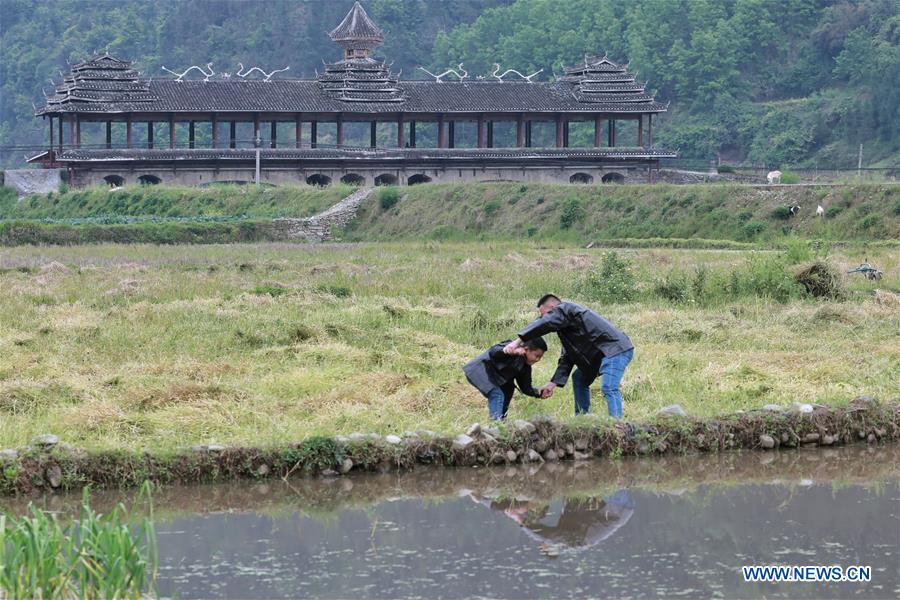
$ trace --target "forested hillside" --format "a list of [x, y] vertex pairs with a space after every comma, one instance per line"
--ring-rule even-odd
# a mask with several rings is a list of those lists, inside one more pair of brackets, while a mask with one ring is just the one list
[[[657, 144], [679, 149], [681, 157], [708, 159], [714, 157], [779, 166], [855, 167], [859, 144], [863, 144], [866, 166], [897, 166], [900, 158], [900, 2], [896, 0], [525, 0], [367, 0], [364, 6], [387, 34], [381, 51], [406, 78], [420, 78], [419, 64], [442, 70], [463, 61], [470, 74], [490, 74], [494, 62], [523, 71], [544, 68], [541, 77], [550, 77], [586, 53], [606, 53], [614, 60], [626, 62], [671, 109], [656, 129]], [[321, 60], [339, 57], [325, 33], [339, 22], [351, 5], [351, 0], [236, 2], [217, 0], [169, 0], [165, 2], [77, 0], [0, 0], [0, 147], [43, 143], [44, 131], [31, 112], [67, 65], [101, 49], [132, 59], [146, 75], [164, 76], [160, 67], [181, 68], [211, 61], [220, 69], [233, 69], [238, 62], [274, 69], [290, 65], [289, 77], [312, 77]], [[20, 163], [23, 152], [0, 154], [4, 165]]]
[[855, 166], [859, 143], [863, 143], [868, 165], [897, 166], [900, 147], [900, 2], [896, 0], [628, 0], [518, 0], [514, 5], [487, 11], [478, 19], [436, 39], [434, 60], [452, 64], [463, 60], [471, 71], [489, 71], [492, 63], [561, 73], [561, 67], [588, 52], [607, 53], [612, 60], [627, 61], [663, 102], [671, 101], [670, 111], [658, 128], [657, 144], [679, 148], [681, 157], [709, 158], [719, 153], [725, 158], [781, 165], [786, 163], [844, 167]]
[[[324, 60], [340, 60], [342, 51], [326, 36], [350, 10], [354, 0], [266, 0], [243, 2], [228, 0], [169, 0], [154, 2], [139, 0], [0, 0], [0, 148], [44, 143], [45, 128], [33, 116], [33, 105], [43, 103], [42, 91], [52, 92], [51, 78], [58, 84], [69, 65], [102, 50], [134, 61], [145, 76], [168, 76], [160, 67], [178, 70], [213, 61], [216, 71], [236, 71], [238, 62], [271, 70], [291, 66], [285, 77], [313, 77]], [[417, 66], [430, 64], [433, 41], [437, 33], [476, 19], [484, 9], [508, 4], [513, 0], [456, 0], [444, 2], [421, 0], [363, 0], [368, 12], [385, 32], [385, 41], [378, 52], [395, 62], [394, 70], [403, 69], [403, 78], [413, 78]], [[21, 164], [24, 150], [0, 152], [0, 166]]]

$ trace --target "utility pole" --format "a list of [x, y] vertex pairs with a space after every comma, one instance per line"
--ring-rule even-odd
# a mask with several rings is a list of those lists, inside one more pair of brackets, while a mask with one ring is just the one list
[[255, 184], [258, 186], [260, 183], [260, 151], [261, 139], [258, 134], [254, 141], [255, 143]]
[[863, 145], [861, 142], [859, 147], [858, 162], [858, 178], [861, 178], [862, 159], [863, 153]]

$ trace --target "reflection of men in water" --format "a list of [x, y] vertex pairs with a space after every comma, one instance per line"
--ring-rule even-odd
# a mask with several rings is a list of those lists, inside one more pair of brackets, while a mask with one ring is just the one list
[[541, 552], [553, 556], [553, 549], [562, 548], [580, 549], [593, 546], [608, 538], [631, 518], [635, 507], [628, 491], [623, 489], [602, 497], [557, 499], [548, 503], [529, 500], [503, 499], [492, 500], [473, 497], [478, 502], [503, 513], [520, 524], [527, 535], [540, 543]]

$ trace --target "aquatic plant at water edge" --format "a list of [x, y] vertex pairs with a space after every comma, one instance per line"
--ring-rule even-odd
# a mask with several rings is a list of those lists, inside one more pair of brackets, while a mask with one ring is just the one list
[[[95, 512], [89, 505], [87, 488], [85, 488], [79, 518], [63, 525], [56, 515], [31, 505], [29, 514], [21, 517], [6, 515], [0, 516], [0, 589], [11, 598], [102, 597], [138, 597], [153, 590], [157, 569], [157, 547], [151, 507], [150, 516], [142, 518], [134, 529], [127, 510], [120, 504], [107, 515]], [[149, 501], [149, 485], [145, 484], [144, 491]]]

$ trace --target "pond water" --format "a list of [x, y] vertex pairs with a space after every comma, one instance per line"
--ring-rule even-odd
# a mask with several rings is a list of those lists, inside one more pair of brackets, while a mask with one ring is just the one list
[[[889, 446], [692, 456], [474, 469], [422, 469], [407, 473], [369, 474], [327, 480], [311, 479], [272, 480], [263, 483], [170, 487], [155, 491], [154, 500], [160, 564], [159, 591], [163, 596], [253, 598], [308, 597], [339, 598], [423, 597], [434, 598], [489, 597], [512, 598], [594, 597], [887, 598], [900, 594], [900, 447]], [[873, 579], [867, 583], [744, 583], [742, 565], [870, 565]], [[72, 499], [56, 496], [39, 499], [46, 507], [70, 511]], [[128, 498], [118, 493], [94, 494], [92, 502], [97, 507]]]

